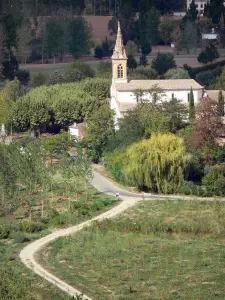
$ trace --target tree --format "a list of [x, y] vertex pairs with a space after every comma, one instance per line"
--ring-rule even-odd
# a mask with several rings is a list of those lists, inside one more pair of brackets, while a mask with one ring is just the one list
[[211, 0], [205, 5], [204, 10], [204, 16], [212, 19], [212, 22], [215, 24], [219, 24], [221, 18], [221, 14], [224, 14], [224, 4], [223, 0]]
[[126, 48], [125, 46], [127, 56], [133, 56], [133, 57], [137, 56], [138, 52], [138, 47], [134, 41], [129, 40], [126, 45]]
[[54, 59], [54, 63], [55, 63], [55, 59], [59, 54], [64, 52], [65, 42], [64, 38], [65, 34], [65, 33], [61, 24], [61, 21], [56, 19], [50, 19], [46, 24], [46, 28], [45, 29], [46, 31], [46, 35], [45, 48], [49, 55], [53, 55]]
[[167, 79], [189, 79], [190, 77], [188, 71], [182, 68], [173, 68], [175, 69], [170, 69], [166, 72], [165, 77]]
[[174, 192], [179, 188], [183, 181], [183, 173], [186, 159], [183, 140], [172, 134], [153, 134], [150, 139], [143, 140], [137, 143], [132, 145], [127, 149], [126, 154], [127, 158], [123, 164], [123, 171], [125, 175], [129, 180], [130, 183], [142, 188], [142, 187], [146, 187], [153, 191], [160, 193], [170, 193]]
[[85, 118], [85, 122], [87, 123], [87, 129], [86, 131], [87, 135], [84, 140], [83, 143], [86, 147], [93, 160], [98, 161], [101, 156], [102, 156], [103, 150], [109, 138], [113, 135], [114, 131], [114, 127], [113, 118], [114, 112], [105, 104], [91, 114], [89, 115]]
[[0, 23], [0, 80], [3, 79], [3, 65], [5, 54], [5, 35], [3, 26]]
[[224, 97], [221, 89], [218, 94], [218, 105], [217, 103], [218, 107], [218, 111], [219, 115], [223, 117], [224, 115]]
[[194, 141], [196, 145], [200, 148], [209, 147], [209, 148], [213, 148], [215, 144], [216, 140], [216, 139], [219, 135], [220, 131], [222, 127], [222, 120], [218, 113], [217, 104], [215, 101], [208, 97], [205, 97], [197, 104], [195, 112], [195, 119], [194, 126], [195, 124], [194, 137]]
[[142, 41], [141, 50], [142, 55], [148, 55], [152, 52], [152, 48], [150, 42], [146, 41], [144, 41], [143, 43]]
[[195, 105], [194, 98], [193, 89], [191, 88], [189, 96], [189, 121], [190, 123], [193, 122], [193, 121], [195, 117]]
[[185, 24], [185, 26], [183, 32], [182, 31], [182, 36], [180, 44], [182, 48], [183, 49], [189, 54], [191, 50], [196, 49], [197, 47], [198, 42], [197, 27], [195, 23], [188, 21]]
[[132, 56], [128, 56], [128, 59], [127, 64], [129, 69], [133, 69], [132, 70], [137, 68], [137, 63], [134, 57]]
[[175, 42], [172, 34], [175, 29], [179, 27], [178, 22], [173, 20], [170, 15], [166, 16], [163, 16], [162, 19], [161, 24], [160, 22], [159, 29], [161, 38], [164, 42], [166, 44], [173, 42]]
[[89, 53], [91, 45], [90, 41], [91, 35], [91, 29], [87, 22], [82, 18], [81, 17], [77, 17], [69, 22], [68, 31], [68, 44], [70, 53], [72, 54], [74, 58], [78, 58], [84, 55]]
[[192, 21], [190, 22], [195, 22], [197, 18], [198, 14], [198, 11], [196, 7], [195, 2], [194, 0], [192, 0], [192, 1], [187, 12], [186, 16], [187, 20]]
[[208, 44], [205, 48], [199, 55], [197, 59], [199, 60], [197, 61], [204, 64], [208, 64], [206, 63], [211, 62], [216, 59], [219, 58], [219, 54], [217, 49], [214, 43], [209, 43], [211, 44]]
[[160, 15], [158, 10], [153, 7], [151, 8], [146, 8], [146, 11], [144, 6], [140, 12], [139, 25], [139, 32], [140, 42], [141, 48], [146, 42], [150, 44], [150, 45], [154, 45], [157, 44], [160, 38], [159, 28], [160, 20]]
[[94, 50], [94, 57], [97, 58], [102, 59], [103, 55], [104, 57], [104, 52], [102, 47], [98, 46], [96, 46]]
[[168, 70], [176, 67], [176, 62], [175, 64], [174, 56], [171, 54], [158, 53], [156, 58], [153, 59], [152, 64], [152, 68], [154, 69], [161, 75], [167, 72]]
[[27, 22], [23, 22], [20, 27], [17, 28], [17, 48], [19, 56], [20, 56], [25, 64], [31, 53], [31, 44], [33, 37], [32, 29], [31, 26], [30, 22], [26, 21]]
[[143, 53], [140, 57], [139, 62], [140, 65], [146, 67], [148, 64], [148, 62], [147, 58]]

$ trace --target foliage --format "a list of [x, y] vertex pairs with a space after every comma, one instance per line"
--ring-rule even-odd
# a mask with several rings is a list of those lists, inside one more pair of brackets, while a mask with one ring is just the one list
[[193, 22], [187, 21], [185, 24], [184, 31], [183, 29], [182, 37], [180, 43], [182, 50], [186, 51], [187, 54], [189, 54], [191, 50], [195, 50], [197, 48], [198, 42], [198, 36], [197, 25]]
[[204, 97], [196, 106], [195, 113], [195, 124], [194, 139], [195, 143], [199, 148], [206, 147], [212, 148], [215, 144], [215, 139], [217, 138], [222, 127], [222, 121], [220, 115], [219, 117], [217, 106], [215, 101], [208, 97]]
[[112, 64], [109, 62], [100, 62], [99, 64], [98, 62], [97, 71], [97, 77], [104, 78], [111, 78], [112, 74]]
[[193, 120], [195, 119], [195, 104], [194, 95], [192, 87], [191, 88], [189, 96], [189, 121], [190, 123], [194, 121]]
[[220, 116], [224, 116], [224, 97], [221, 89], [218, 94], [218, 105], [217, 103], [218, 107], [218, 112]]
[[221, 196], [225, 194], [225, 170], [224, 165], [218, 165], [210, 167], [208, 173], [203, 177], [202, 182], [203, 183], [206, 190], [208, 196]]
[[61, 71], [55, 71], [51, 73], [48, 77], [47, 82], [46, 80], [47, 85], [52, 85], [56, 84], [63, 83], [65, 82], [64, 75], [65, 74]]
[[64, 75], [64, 82], [78, 82], [84, 79], [84, 77], [83, 72], [82, 74], [79, 70], [75, 69], [70, 69], [72, 70], [68, 70]]
[[70, 20], [68, 28], [68, 45], [70, 53], [72, 54], [74, 58], [78, 58], [86, 54], [89, 54], [91, 45], [90, 43], [91, 33], [91, 29], [89, 25], [86, 20], [85, 21], [82, 17], [78, 17]]
[[30, 80], [30, 72], [24, 69], [20, 69], [15, 72], [15, 77], [20, 81], [22, 85], [28, 85], [28, 84]]
[[140, 57], [139, 62], [140, 65], [146, 67], [148, 64], [148, 60], [146, 56], [147, 55], [142, 54]]
[[78, 83], [73, 83], [49, 86], [42, 86], [38, 88], [30, 90], [27, 94], [18, 99], [16, 103], [13, 106], [13, 114], [12, 112], [14, 128], [18, 130], [25, 130], [31, 127], [38, 127], [42, 129], [51, 122], [60, 124], [64, 129], [74, 122], [82, 122], [87, 114], [91, 112], [103, 104], [109, 96], [110, 83], [109, 80], [96, 78], [97, 79], [87, 79]]
[[90, 65], [91, 64], [84, 62], [80, 61], [76, 61], [74, 62], [69, 65], [69, 69], [71, 70], [72, 69], [76, 69], [80, 71], [83, 75], [86, 79], [86, 77], [90, 77], [91, 78], [95, 76], [95, 72], [94, 71]]
[[126, 45], [125, 50], [126, 48], [126, 53], [128, 57], [130, 56], [134, 57], [137, 56], [138, 52], [138, 47], [136, 43], [134, 41], [130, 40], [129, 40]]
[[216, 83], [216, 75], [214, 71], [209, 71], [211, 70], [207, 71], [199, 72], [196, 76], [196, 80], [202, 85], [211, 85]]
[[182, 68], [177, 68], [173, 69], [169, 69], [164, 76], [165, 76], [166, 79], [189, 79], [190, 77], [187, 70], [186, 70]]
[[44, 85], [45, 85], [47, 78], [46, 74], [41, 72], [37, 72], [39, 73], [32, 74], [30, 84], [33, 87], [38, 87]]
[[4, 79], [14, 80], [16, 72], [19, 68], [18, 63], [15, 56], [12, 54], [10, 54], [10, 60], [4, 60], [2, 64], [3, 68], [2, 73]]
[[91, 114], [86, 116], [85, 121], [87, 124], [86, 136], [82, 142], [89, 154], [92, 159], [97, 162], [101, 158], [104, 147], [107, 142], [107, 140], [113, 135], [114, 129], [114, 125], [113, 118], [114, 112], [109, 108], [110, 107], [106, 104], [100, 107], [95, 111]]
[[223, 0], [209, 0], [205, 6], [204, 11], [204, 16], [211, 18], [213, 23], [215, 24], [219, 24], [221, 17], [222, 14], [224, 14], [224, 5]]
[[156, 70], [155, 70], [150, 66], [142, 67], [144, 66], [138, 66], [133, 72], [133, 74], [134, 78], [136, 75], [137, 79], [156, 79], [160, 76], [159, 75]]
[[203, 51], [199, 54], [198, 58], [198, 62], [205, 64], [207, 64], [209, 62], [215, 61], [214, 60], [219, 58], [219, 54], [217, 49], [214, 43], [211, 43], [207, 45]]
[[153, 59], [152, 64], [152, 68], [154, 69], [161, 75], [167, 72], [168, 70], [176, 67], [176, 62], [175, 64], [174, 56], [171, 54], [158, 53], [156, 58]]
[[195, 2], [196, 1], [192, 0], [190, 4], [189, 8], [186, 15], [187, 20], [191, 21], [192, 22], [196, 21], [198, 15], [198, 11], [196, 7]]
[[25, 278], [18, 273], [18, 271], [14, 270], [10, 264], [4, 263], [6, 264], [1, 264], [0, 271], [0, 289], [1, 299], [4, 300], [10, 299], [13, 300], [17, 300], [21, 299], [21, 294], [23, 298], [25, 300], [30, 300], [34, 299], [33, 294], [31, 291], [29, 283]]
[[129, 69], [133, 69], [132, 70], [137, 68], [137, 62], [134, 57], [130, 55], [131, 56], [128, 56], [127, 64]]
[[98, 46], [96, 46], [94, 50], [94, 57], [100, 59], [102, 59], [104, 55], [104, 52], [102, 47]]

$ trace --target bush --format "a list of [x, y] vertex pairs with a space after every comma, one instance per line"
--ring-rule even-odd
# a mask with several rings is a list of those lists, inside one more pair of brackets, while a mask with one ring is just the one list
[[55, 215], [50, 221], [50, 224], [53, 226], [59, 226], [59, 225], [61, 226], [66, 224], [67, 222], [67, 216], [64, 214], [57, 214], [59, 215]]
[[137, 68], [137, 62], [134, 58], [134, 57], [130, 55], [129, 57], [128, 55], [128, 61], [127, 62], [128, 68], [132, 69], [132, 70]]
[[190, 181], [184, 181], [180, 188], [179, 187], [179, 192], [180, 194], [196, 196], [203, 196], [205, 195], [204, 188], [203, 190], [202, 186], [197, 185]]
[[54, 72], [50, 74], [47, 80], [47, 85], [52, 85], [62, 83], [64, 83], [65, 79], [64, 77], [64, 73], [61, 71], [54, 71]]
[[151, 66], [142, 67], [144, 66], [140, 66], [135, 69], [134, 74], [139, 74], [137, 75], [143, 76], [143, 79], [156, 79], [160, 76], [159, 75], [156, 70], [150, 67]]
[[111, 78], [112, 76], [112, 64], [109, 62], [100, 62], [97, 67], [97, 77], [107, 78]]
[[88, 77], [93, 78], [95, 76], [95, 72], [94, 71], [90, 65], [90, 64], [84, 62], [78, 61], [71, 63], [69, 67], [70, 71], [72, 69], [76, 69], [80, 71], [84, 76], [85, 78]]
[[140, 57], [139, 62], [139, 64], [143, 66], [147, 66], [148, 65], [148, 61], [146, 55], [142, 54]]
[[205, 85], [215, 84], [216, 82], [216, 76], [214, 71], [203, 71], [205, 72], [200, 72], [196, 75], [196, 79], [200, 84]]
[[39, 72], [37, 73], [32, 75], [31, 78], [31, 79], [30, 83], [32, 87], [38, 87], [46, 84], [47, 76], [43, 73]]
[[24, 69], [18, 69], [15, 73], [15, 77], [19, 80], [21, 84], [26, 85], [29, 83], [30, 79], [30, 72]]
[[10, 227], [6, 224], [2, 224], [0, 227], [0, 239], [7, 239], [9, 237], [10, 233]]
[[28, 221], [24, 221], [24, 222], [17, 224], [16, 228], [18, 231], [30, 233], [34, 233], [39, 232], [45, 229], [46, 227], [43, 223], [39, 222]]
[[222, 165], [218, 165], [210, 167], [208, 173], [203, 177], [202, 182], [204, 185], [208, 196], [221, 196], [225, 195], [225, 166], [221, 164]]
[[18, 231], [14, 231], [10, 234], [10, 238], [11, 238], [17, 243], [23, 243], [31, 240], [29, 238], [24, 232]]
[[219, 58], [219, 54], [217, 49], [214, 43], [210, 43], [212, 44], [207, 45], [205, 49], [200, 53], [197, 59], [199, 60], [197, 61], [204, 64], [208, 64], [206, 63], [211, 62], [216, 59]]
[[152, 64], [152, 68], [154, 69], [161, 75], [167, 72], [168, 70], [176, 67], [176, 62], [175, 64], [174, 56], [171, 54], [162, 53], [158, 53], [156, 58], [153, 59]]
[[98, 46], [96, 46], [94, 50], [94, 57], [100, 59], [102, 59], [103, 55], [104, 57], [104, 52], [102, 47]]
[[84, 77], [83, 73], [82, 73], [77, 69], [71, 69], [73, 70], [69, 70], [65, 73], [64, 78], [64, 82], [78, 82], [84, 79]]
[[167, 79], [189, 79], [190, 77], [188, 71], [182, 68], [173, 68], [175, 69], [170, 69], [166, 72], [165, 77]]
[[212, 70], [217, 71], [218, 69], [217, 75], [219, 75], [222, 69], [225, 65], [225, 60], [217, 62], [196, 68], [192, 68], [186, 65], [183, 66], [188, 72], [191, 78], [196, 78], [196, 75], [201, 72]]

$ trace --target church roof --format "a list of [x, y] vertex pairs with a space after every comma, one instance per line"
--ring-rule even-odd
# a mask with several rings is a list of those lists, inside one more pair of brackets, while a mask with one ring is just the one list
[[127, 59], [125, 48], [123, 44], [122, 34], [121, 31], [120, 24], [118, 21], [118, 28], [116, 42], [113, 54], [112, 59]]
[[147, 90], [149, 90], [156, 87], [160, 88], [163, 90], [187, 90], [191, 89], [196, 90], [203, 89], [203, 87], [194, 80], [192, 79], [171, 79], [169, 80], [132, 80], [128, 83], [124, 83], [116, 84], [116, 90], [119, 91], [134, 91], [138, 89]]

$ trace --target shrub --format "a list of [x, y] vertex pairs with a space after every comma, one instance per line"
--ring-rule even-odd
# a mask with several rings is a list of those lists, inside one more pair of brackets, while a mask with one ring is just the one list
[[176, 62], [175, 64], [174, 56], [171, 54], [162, 53], [158, 53], [156, 58], [153, 59], [152, 64], [152, 68], [154, 69], [161, 75], [167, 72], [168, 70], [176, 67]]
[[55, 215], [50, 221], [50, 224], [53, 226], [59, 226], [59, 225], [61, 226], [66, 224], [67, 222], [67, 216], [64, 214], [57, 214], [59, 215]]
[[91, 77], [91, 78], [95, 76], [95, 72], [94, 71], [90, 65], [90, 64], [84, 62], [78, 61], [71, 63], [69, 67], [70, 71], [72, 69], [76, 69], [80, 71], [84, 76], [85, 77]]
[[43, 73], [39, 72], [37, 73], [32, 75], [31, 78], [31, 79], [30, 83], [32, 87], [38, 87], [46, 84], [47, 76]]
[[137, 75], [143, 76], [143, 79], [156, 79], [160, 76], [159, 75], [156, 70], [149, 66], [143, 67], [145, 66], [140, 66], [135, 69], [134, 74], [139, 74]]
[[109, 62], [100, 62], [97, 67], [97, 77], [107, 78], [111, 78], [112, 76], [112, 64]]
[[182, 68], [173, 68], [175, 69], [170, 69], [166, 72], [165, 77], [167, 79], [189, 79], [190, 77], [188, 71]]
[[204, 185], [208, 196], [221, 196], [225, 195], [225, 176], [224, 178], [225, 172], [225, 166], [223, 165], [218, 165], [210, 167], [208, 173], [203, 177], [202, 182]]
[[127, 62], [128, 68], [132, 69], [136, 69], [137, 67], [137, 62], [134, 58], [133, 56], [129, 55], [128, 57], [128, 61]]
[[202, 187], [202, 186], [197, 185], [190, 181], [184, 181], [180, 188], [179, 189], [179, 193], [182, 194], [187, 195], [200, 196], [204, 196], [205, 193], [203, 188]]
[[28, 221], [24, 221], [24, 222], [18, 224], [16, 227], [17, 230], [23, 232], [32, 233], [39, 232], [45, 229], [46, 227], [43, 223], [39, 222]]
[[22, 243], [26, 242], [30, 240], [27, 235], [23, 232], [19, 231], [14, 231], [10, 234], [10, 238], [11, 238], [17, 243]]
[[214, 71], [210, 71], [210, 70], [208, 71], [200, 72], [196, 75], [196, 79], [200, 84], [205, 85], [215, 84], [216, 82], [216, 76]]
[[73, 70], [69, 70], [65, 73], [64, 78], [64, 82], [78, 82], [84, 79], [84, 77], [83, 73], [82, 73], [77, 69], [71, 69]]
[[217, 49], [214, 43], [210, 43], [212, 44], [207, 45], [205, 49], [200, 53], [197, 59], [199, 60], [197, 61], [204, 64], [208, 64], [206, 63], [211, 62], [216, 59], [219, 58], [219, 54]]
[[142, 54], [140, 57], [139, 62], [139, 64], [143, 66], [147, 66], [148, 64], [148, 60], [146, 56], [147, 55]]
[[29, 83], [30, 79], [30, 72], [24, 69], [18, 69], [15, 73], [15, 77], [19, 80], [21, 84], [26, 85]]
[[54, 71], [54, 72], [50, 74], [47, 80], [47, 85], [52, 85], [62, 83], [65, 81], [64, 74], [62, 71]]
[[100, 59], [102, 59], [103, 55], [104, 57], [104, 52], [102, 47], [98, 46], [96, 46], [94, 50], [94, 57]]
[[7, 239], [9, 237], [10, 233], [10, 229], [8, 225], [6, 224], [4, 224], [0, 226], [0, 239]]

